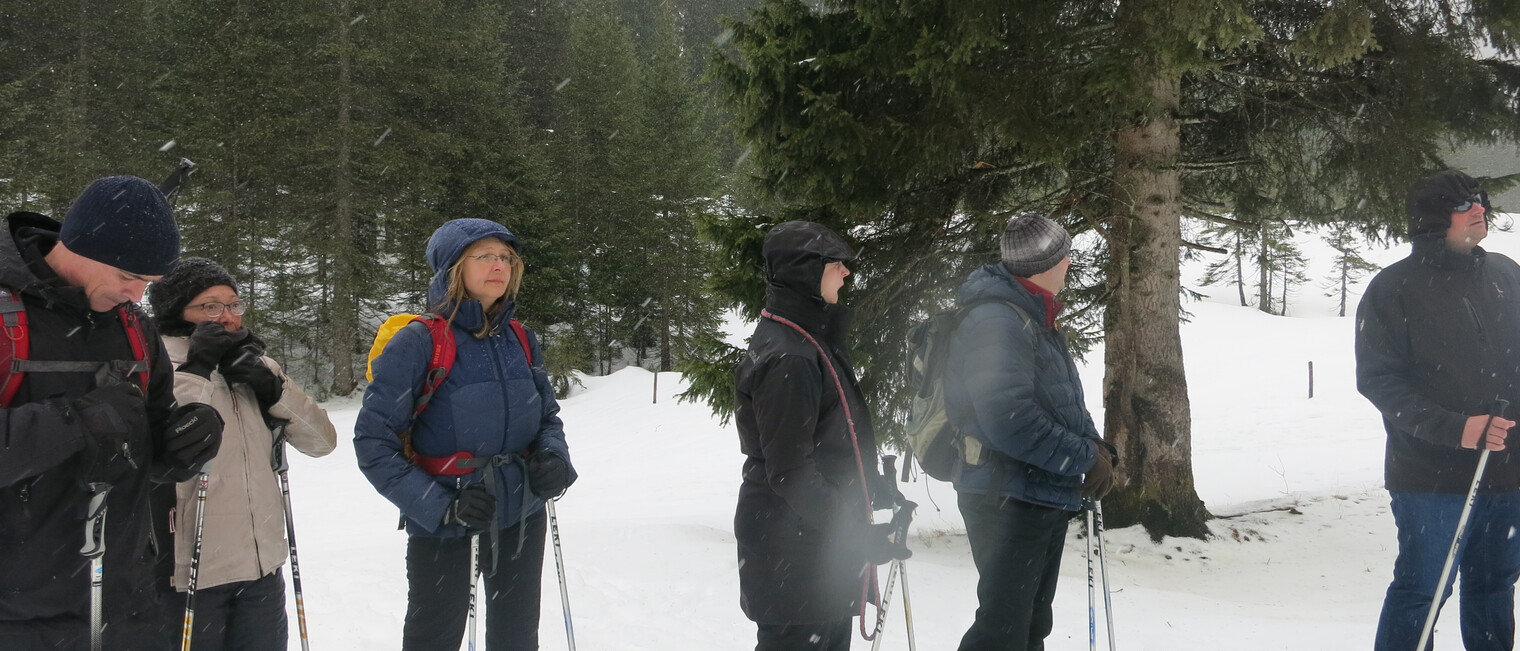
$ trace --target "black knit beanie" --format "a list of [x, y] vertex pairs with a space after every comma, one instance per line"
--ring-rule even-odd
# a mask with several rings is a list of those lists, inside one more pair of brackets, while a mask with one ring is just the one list
[[79, 255], [131, 273], [148, 276], [163, 275], [172, 267], [179, 254], [180, 242], [172, 211], [164, 195], [149, 181], [133, 176], [112, 176], [96, 180], [75, 201], [63, 221], [59, 239], [67, 249]]
[[1405, 199], [1410, 239], [1423, 235], [1445, 234], [1452, 223], [1452, 215], [1456, 207], [1474, 197], [1492, 214], [1487, 195], [1470, 175], [1455, 170], [1448, 170], [1418, 180], [1411, 187]]
[[206, 258], [190, 257], [180, 259], [168, 273], [148, 287], [147, 298], [152, 309], [155, 321], [163, 334], [173, 336], [187, 336], [193, 329], [193, 325], [183, 319], [183, 313], [190, 300], [211, 287], [225, 285], [240, 293], [237, 284], [225, 268]]

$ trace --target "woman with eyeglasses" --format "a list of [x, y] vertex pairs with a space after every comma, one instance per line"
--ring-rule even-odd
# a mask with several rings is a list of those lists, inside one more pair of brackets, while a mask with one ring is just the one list
[[[247, 306], [229, 272], [210, 259], [182, 257], [168, 274], [148, 287], [147, 296], [175, 372], [175, 395], [180, 404], [198, 402], [213, 406], [225, 422], [222, 444], [216, 456], [204, 467], [207, 483], [194, 602], [194, 649], [286, 650], [288, 635], [283, 568], [287, 555], [283, 498], [271, 457], [279, 442], [276, 429], [298, 450], [311, 457], [325, 456], [336, 447], [336, 432], [325, 411], [282, 372], [280, 366], [265, 355], [264, 343], [241, 323]], [[172, 593], [164, 610], [164, 637], [179, 643], [196, 537], [199, 478], [167, 487], [156, 497], [167, 505], [155, 514], [168, 511], [167, 528], [156, 522], [162, 541], [173, 535]]]
[[[380, 493], [401, 509], [409, 536], [406, 561], [409, 590], [402, 645], [403, 650], [458, 650], [465, 629], [475, 577], [471, 573], [472, 538], [479, 541], [478, 563], [485, 576], [486, 645], [488, 649], [536, 649], [546, 525], [545, 501], [559, 495], [575, 480], [557, 404], [534, 333], [511, 320], [524, 269], [517, 237], [500, 224], [484, 219], [460, 219], [445, 223], [430, 237], [425, 256], [435, 274], [428, 289], [431, 323], [442, 333], [436, 341], [425, 320], [414, 321], [395, 333], [372, 363], [372, 378], [356, 421], [354, 443], [360, 468]], [[453, 347], [456, 360], [432, 393], [424, 392], [432, 358], [445, 346]]]

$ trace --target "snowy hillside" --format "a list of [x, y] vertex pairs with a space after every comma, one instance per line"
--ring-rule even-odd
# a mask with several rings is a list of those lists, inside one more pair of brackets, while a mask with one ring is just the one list
[[[1213, 541], [1167, 540], [1156, 546], [1138, 529], [1108, 532], [1113, 601], [1120, 649], [1338, 649], [1369, 646], [1395, 552], [1394, 528], [1381, 482], [1383, 433], [1376, 412], [1354, 391], [1351, 318], [1337, 318], [1317, 288], [1307, 287], [1287, 319], [1232, 305], [1233, 289], [1203, 290], [1214, 297], [1187, 306], [1193, 319], [1182, 327], [1193, 411], [1194, 461], [1198, 491], [1215, 515]], [[674, 402], [683, 387], [678, 373], [659, 374], [658, 404], [651, 404], [652, 374], [627, 368], [608, 377], [584, 378], [585, 388], [562, 403], [567, 434], [581, 480], [558, 505], [579, 649], [700, 651], [753, 648], [754, 627], [739, 612], [735, 552], [731, 526], [741, 460], [733, 427], [721, 427], [702, 406]], [[294, 458], [291, 476], [313, 649], [397, 649], [405, 603], [404, 534], [395, 530], [397, 511], [375, 493], [356, 469], [351, 446], [343, 444], [329, 459]], [[951, 487], [925, 478], [902, 489], [923, 506], [915, 525], [910, 573], [915, 622], [920, 649], [952, 649], [973, 617], [975, 575]], [[1072, 528], [1058, 597], [1051, 649], [1086, 648], [1087, 618], [1082, 544]], [[544, 585], [543, 649], [566, 648], [551, 556]], [[1087, 359], [1084, 370], [1091, 410], [1100, 419], [1101, 349]], [[341, 433], [351, 432], [357, 399], [327, 405]], [[1520, 259], [1520, 236], [1496, 232], [1484, 245]], [[1437, 646], [1460, 648], [1454, 610], [1443, 615]], [[900, 609], [895, 607], [884, 649], [906, 649]], [[1403, 256], [1405, 247], [1371, 256], [1386, 264]], [[1310, 361], [1315, 368], [1315, 397], [1307, 398]], [[1321, 260], [1323, 248], [1305, 241], [1305, 249]], [[1195, 282], [1201, 264], [1183, 274]]]

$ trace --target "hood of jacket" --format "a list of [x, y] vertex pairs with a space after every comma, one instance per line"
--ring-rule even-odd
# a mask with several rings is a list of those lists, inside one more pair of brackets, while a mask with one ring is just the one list
[[[450, 271], [469, 247], [477, 241], [493, 237], [501, 240], [521, 254], [519, 239], [504, 226], [486, 219], [468, 218], [449, 221], [437, 229], [430, 238], [426, 250], [426, 258], [434, 274], [429, 286], [428, 303], [435, 311], [445, 315], [453, 314], [453, 324], [471, 332], [478, 331], [485, 323], [485, 307], [478, 300], [466, 299], [457, 307], [447, 303], [447, 294]], [[492, 319], [492, 326], [496, 327], [512, 317], [516, 302], [509, 300], [505, 308]]]
[[58, 276], [45, 261], [44, 256], [57, 241], [61, 226], [58, 222], [37, 213], [17, 212], [6, 217], [10, 239], [0, 243], [0, 286], [41, 298], [51, 304], [63, 304], [90, 312], [90, 304], [83, 288], [71, 285]]
[[498, 238], [520, 254], [521, 248], [518, 238], [504, 226], [486, 219], [468, 218], [449, 221], [437, 229], [430, 238], [426, 248], [426, 259], [434, 274], [429, 286], [428, 300], [431, 305], [442, 305], [446, 296], [449, 280], [449, 273], [468, 247], [480, 240], [490, 237]]

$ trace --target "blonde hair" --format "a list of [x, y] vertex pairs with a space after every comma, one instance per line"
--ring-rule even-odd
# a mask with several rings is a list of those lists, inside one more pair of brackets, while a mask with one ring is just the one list
[[[517, 256], [510, 266], [511, 274], [506, 293], [490, 305], [483, 305], [485, 317], [481, 329], [472, 334], [477, 338], [484, 338], [492, 334], [492, 322], [505, 308], [509, 301], [515, 300], [519, 290], [525, 266], [521, 257]], [[453, 305], [453, 311], [447, 315], [447, 322], [451, 327], [460, 305], [467, 299], [471, 298], [465, 286], [463, 266], [465, 258], [461, 255], [450, 268], [447, 287], [442, 305]], [[516, 255], [516, 250], [509, 243], [506, 247]]]

